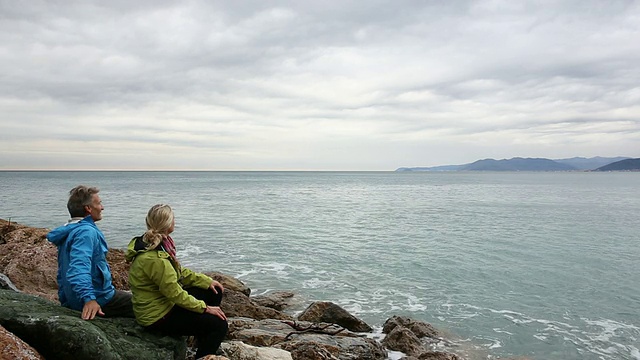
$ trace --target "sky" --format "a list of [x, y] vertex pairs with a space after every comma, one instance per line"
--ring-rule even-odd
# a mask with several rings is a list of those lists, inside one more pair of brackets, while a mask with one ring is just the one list
[[392, 171], [399, 167], [463, 164], [486, 158], [538, 157], [555, 159], [575, 157], [616, 156], [640, 157], [640, 1], [607, 0], [535, 1], [376, 1], [184, 1], [138, 0], [82, 1], [0, 0], [0, 170], [20, 169], [97, 170], [263, 170]]

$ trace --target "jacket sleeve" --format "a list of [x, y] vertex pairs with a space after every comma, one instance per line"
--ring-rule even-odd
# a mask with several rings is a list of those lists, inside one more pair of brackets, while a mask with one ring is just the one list
[[186, 287], [196, 287], [200, 288], [205, 289], [209, 287], [213, 281], [213, 279], [201, 273], [198, 273], [186, 268], [182, 268], [181, 272], [182, 278], [181, 283]]
[[71, 289], [82, 302], [85, 303], [91, 300], [96, 300], [95, 292], [93, 288], [91, 271], [92, 265], [93, 245], [96, 241], [94, 232], [83, 229], [78, 229], [70, 245], [69, 262], [69, 266], [67, 274], [67, 279], [70, 285]]
[[178, 306], [194, 312], [203, 313], [206, 308], [205, 302], [192, 296], [183, 289], [178, 282], [177, 274], [170, 262], [167, 254], [167, 258], [160, 257], [150, 260], [150, 264], [145, 267], [145, 271], [149, 277], [158, 287], [162, 295]]

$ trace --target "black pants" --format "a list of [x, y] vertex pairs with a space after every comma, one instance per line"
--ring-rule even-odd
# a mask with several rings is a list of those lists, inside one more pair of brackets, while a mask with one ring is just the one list
[[[195, 336], [198, 348], [195, 357], [199, 358], [210, 354], [214, 356], [225, 337], [228, 329], [227, 321], [223, 320], [216, 316], [206, 313], [197, 313], [175, 305], [170, 312], [157, 322], [147, 327], [148, 329], [161, 332], [168, 335], [178, 336], [191, 335]], [[211, 289], [188, 288], [184, 289], [191, 295], [200, 300], [203, 300], [208, 306], [219, 306], [222, 299], [222, 293], [218, 289], [218, 294], [214, 294]]]
[[134, 318], [135, 316], [133, 312], [132, 299], [132, 293], [123, 291], [116, 290], [115, 294], [111, 300], [107, 304], [101, 308], [105, 315], [105, 317], [127, 317]]

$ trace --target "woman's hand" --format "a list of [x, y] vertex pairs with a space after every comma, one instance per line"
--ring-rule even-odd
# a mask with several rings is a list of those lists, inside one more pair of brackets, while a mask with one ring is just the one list
[[205, 312], [218, 317], [221, 319], [226, 321], [227, 319], [226, 315], [224, 313], [219, 306], [207, 306], [205, 310]]
[[220, 292], [224, 292], [224, 288], [222, 284], [215, 280], [213, 280], [209, 287], [215, 294], [218, 294], [218, 290], [219, 288]]

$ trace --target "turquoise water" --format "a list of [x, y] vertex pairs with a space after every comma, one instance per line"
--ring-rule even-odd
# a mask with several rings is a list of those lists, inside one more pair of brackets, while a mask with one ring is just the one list
[[105, 209], [100, 225], [112, 247], [124, 247], [131, 237], [143, 233], [145, 212], [155, 203], [171, 203], [177, 215], [175, 237], [181, 262], [197, 270], [217, 270], [239, 277], [257, 293], [273, 290], [293, 290], [302, 296], [302, 307], [314, 300], [334, 301], [379, 329], [386, 319], [396, 314], [427, 321], [446, 333], [452, 343], [440, 345], [474, 360], [522, 356], [533, 359], [640, 359], [640, 283], [638, 237], [640, 226], [640, 173], [503, 173], [221, 172], [0, 172], [0, 217], [32, 226], [52, 228], [66, 221], [67, 190], [80, 183], [99, 186]]

